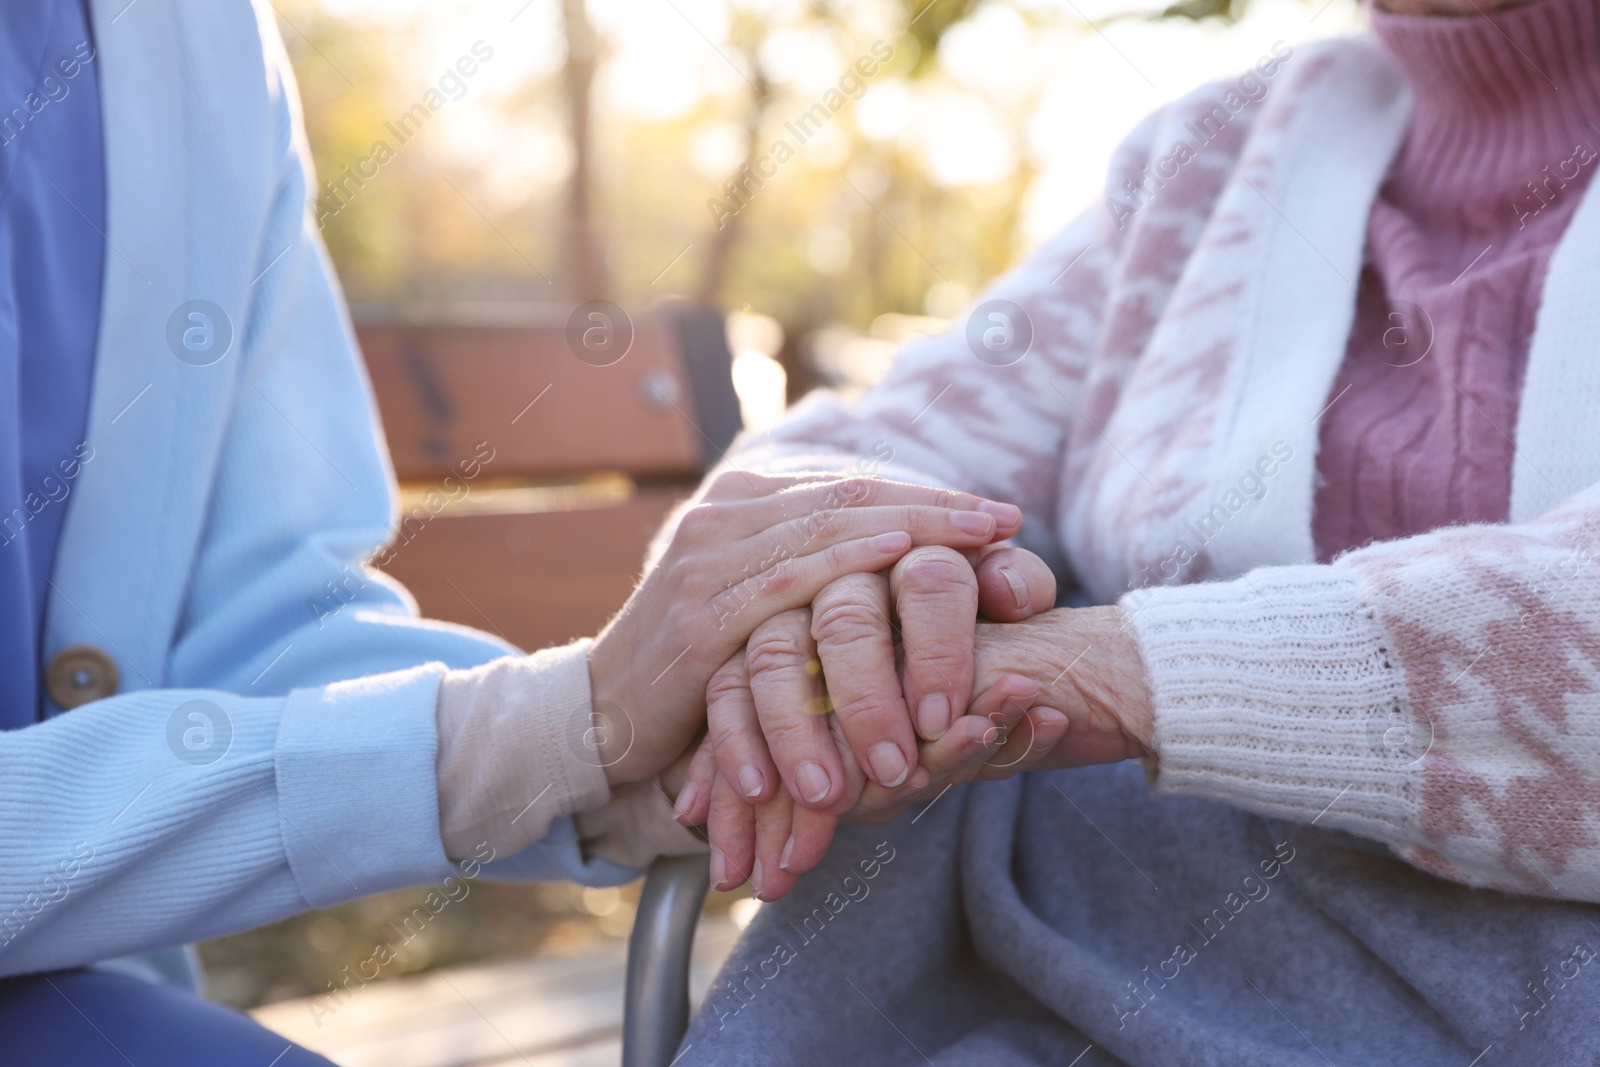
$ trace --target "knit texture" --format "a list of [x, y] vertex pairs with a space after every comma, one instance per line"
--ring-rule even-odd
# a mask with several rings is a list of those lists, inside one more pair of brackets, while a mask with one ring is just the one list
[[626, 868], [643, 869], [659, 857], [709, 853], [708, 842], [701, 834], [677, 822], [672, 804], [658, 777], [645, 781], [621, 785], [612, 790], [608, 801], [599, 808], [576, 814], [574, 821], [585, 854], [596, 856]]
[[604, 805], [610, 794], [603, 766], [587, 741], [593, 727], [587, 657], [592, 641], [585, 640], [525, 657], [505, 657], [471, 669], [448, 672], [439, 686], [437, 709], [439, 737], [438, 773], [441, 838], [447, 855], [454, 859], [472, 858], [486, 841], [500, 856], [515, 853], [543, 838], [556, 818]]
[[1136, 620], [1158, 709], [1154, 746], [1161, 753], [1159, 783], [1165, 791], [1197, 793], [1310, 824], [1339, 799], [1342, 826], [1382, 839], [1410, 838], [1416, 804], [1408, 757], [1404, 688], [1383, 628], [1365, 602], [1357, 573], [1341, 567], [1275, 567], [1251, 573], [1238, 583], [1201, 583], [1177, 589], [1144, 605]]
[[645, 868], [658, 856], [705, 852], [705, 840], [680, 824], [657, 778], [611, 790], [589, 731], [606, 727], [593, 716], [587, 656], [594, 642], [586, 639], [525, 657], [504, 657], [472, 669], [449, 671], [439, 684], [437, 710], [439, 753], [437, 768], [441, 837], [447, 856], [460, 860], [482, 854], [485, 843], [498, 855], [510, 855], [546, 838], [555, 819], [572, 814], [582, 852], [631, 868]]
[[[771, 434], [741, 441], [729, 461], [744, 468], [879, 469], [1018, 503], [1026, 516], [1019, 540], [1075, 579], [1087, 600], [1122, 603], [1144, 653], [1154, 698], [1159, 790], [1209, 796], [1261, 814], [1353, 832], [1388, 844], [1411, 862], [1458, 881], [1550, 896], [1600, 900], [1600, 737], [1600, 574], [1588, 528], [1600, 529], [1592, 295], [1600, 275], [1600, 206], [1584, 200], [1552, 258], [1531, 344], [1525, 316], [1495, 336], [1528, 344], [1527, 389], [1516, 426], [1530, 426], [1511, 474], [1510, 522], [1489, 523], [1447, 491], [1433, 527], [1319, 564], [1313, 528], [1318, 449], [1330, 402], [1372, 412], [1374, 400], [1338, 396], [1340, 369], [1357, 333], [1375, 324], [1355, 311], [1370, 219], [1409, 129], [1414, 99], [1401, 67], [1370, 39], [1349, 39], [1264, 55], [1250, 93], [1242, 81], [1210, 85], [1154, 114], [1124, 142], [1109, 171], [1105, 198], [988, 291], [950, 334], [909, 343], [884, 381], [853, 404], [814, 395]], [[1471, 457], [1500, 454], [1484, 438], [1511, 429], [1480, 418], [1418, 444]], [[980, 343], [997, 312], [1031, 333], [1031, 344], [997, 354]], [[1472, 350], [1487, 378], [1507, 382], [1513, 353], [1490, 337]], [[1508, 67], [1518, 47], [1494, 33], [1477, 42]]]
[[1545, 268], [1597, 165], [1600, 136], [1592, 121], [1600, 112], [1600, 9], [1588, 0], [1544, 0], [1487, 17], [1450, 19], [1371, 12], [1376, 36], [1406, 73], [1417, 103], [1404, 146], [1372, 209], [1355, 328], [1321, 432], [1314, 530], [1319, 558], [1328, 560], [1344, 549], [1463, 521], [1502, 521], [1509, 507], [1514, 426]]

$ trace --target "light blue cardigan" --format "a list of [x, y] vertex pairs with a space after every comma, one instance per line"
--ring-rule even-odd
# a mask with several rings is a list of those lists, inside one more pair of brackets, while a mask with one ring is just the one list
[[[437, 685], [446, 668], [476, 665], [513, 650], [483, 633], [419, 619], [403, 588], [371, 579], [341, 611], [319, 619], [310, 606], [385, 539], [395, 515], [394, 482], [345, 310], [307, 207], [311, 182], [292, 77], [268, 6], [221, 0], [92, 0], [103, 99], [108, 223], [104, 298], [87, 434], [94, 455], [72, 484], [47, 613], [44, 656], [84, 643], [110, 652], [122, 674], [119, 694], [0, 738], [0, 975], [69, 967], [203, 939], [382, 890], [437, 881], [454, 871], [441, 848], [435, 774]], [[561, 819], [544, 842], [485, 868], [492, 875], [617, 883], [634, 872], [580, 855], [570, 819]], [[231, 351], [208, 367], [179, 360], [167, 341], [169, 315], [196, 298], [221, 306], [234, 324]], [[200, 766], [177, 759], [167, 737], [174, 710], [193, 698], [214, 702], [232, 722], [232, 744], [221, 760]]]

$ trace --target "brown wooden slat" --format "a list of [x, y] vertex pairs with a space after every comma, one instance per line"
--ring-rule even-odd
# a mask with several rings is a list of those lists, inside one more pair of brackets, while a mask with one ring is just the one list
[[671, 508], [692, 489], [685, 487], [639, 489], [618, 505], [528, 513], [441, 513], [416, 533], [413, 540], [397, 545], [386, 570], [411, 590], [425, 616], [498, 633], [520, 648], [530, 651], [596, 633], [625, 601], [641, 568], [648, 542]]
[[364, 325], [357, 332], [372, 381], [394, 464], [401, 480], [438, 480], [486, 440], [495, 450], [493, 474], [546, 478], [603, 468], [652, 477], [697, 475], [702, 468], [702, 439], [695, 427], [692, 393], [670, 323], [661, 315], [635, 316], [635, 339], [627, 355], [612, 366], [596, 367], [579, 360], [568, 347], [564, 322], [516, 325]]

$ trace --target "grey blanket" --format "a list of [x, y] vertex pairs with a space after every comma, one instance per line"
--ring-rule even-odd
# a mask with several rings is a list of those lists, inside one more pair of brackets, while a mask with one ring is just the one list
[[761, 908], [691, 1025], [678, 1065], [890, 1064], [1186, 1067], [1191, 1066], [1600, 1064], [1600, 908], [1517, 897], [1450, 884], [1415, 870], [1375, 844], [1315, 827], [1269, 821], [1198, 799], [1150, 797], [1139, 765], [1126, 764], [961, 787], [887, 825], [843, 827], [829, 857], [784, 900]]

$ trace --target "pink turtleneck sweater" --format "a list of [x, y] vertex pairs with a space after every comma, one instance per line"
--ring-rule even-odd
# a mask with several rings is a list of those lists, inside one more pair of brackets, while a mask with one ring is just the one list
[[1400, 16], [1372, 10], [1373, 29], [1407, 77], [1416, 101], [1411, 129], [1372, 210], [1352, 338], [1321, 425], [1313, 537], [1321, 560], [1367, 542], [1411, 535], [1448, 523], [1502, 521], [1507, 517], [1515, 424], [1528, 351], [1548, 261], [1600, 159], [1600, 6], [1595, 0], [1539, 0], [1501, 13], [1460, 18]]

